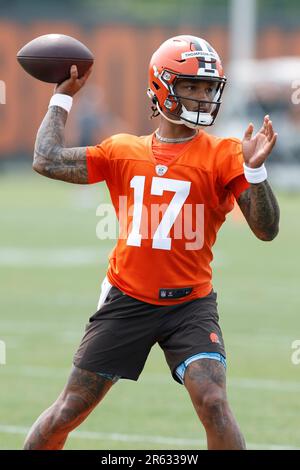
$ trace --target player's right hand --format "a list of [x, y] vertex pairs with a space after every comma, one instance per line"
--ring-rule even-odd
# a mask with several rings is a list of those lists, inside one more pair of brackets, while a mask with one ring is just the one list
[[54, 93], [59, 93], [68, 95], [72, 97], [83, 87], [91, 73], [92, 69], [92, 67], [80, 78], [78, 78], [78, 72], [77, 67], [76, 65], [72, 65], [70, 69], [70, 78], [59, 84], [55, 87]]

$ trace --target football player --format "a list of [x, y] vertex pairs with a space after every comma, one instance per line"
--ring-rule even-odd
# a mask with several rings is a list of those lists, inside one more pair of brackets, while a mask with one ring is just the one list
[[213, 290], [211, 269], [212, 249], [219, 229], [237, 201], [251, 229], [260, 240], [271, 241], [278, 233], [279, 207], [267, 179], [267, 172], [264, 164], [271, 152], [277, 137], [269, 116], [265, 116], [261, 129], [255, 135], [252, 123], [248, 126], [242, 141], [235, 138], [218, 138], [207, 133], [206, 128], [214, 123], [219, 111], [226, 80], [220, 58], [211, 45], [203, 39], [188, 34], [166, 40], [153, 55], [150, 62], [148, 95], [152, 101], [152, 116], [159, 116], [159, 125], [155, 132], [147, 136], [122, 134], [114, 135], [95, 146], [68, 149], [64, 145], [64, 131], [73, 96], [83, 87], [89, 75], [78, 78], [76, 66], [72, 66], [70, 78], [57, 87], [36, 138], [33, 169], [44, 176], [77, 184], [90, 184], [105, 181], [122, 228], [117, 244], [109, 256], [109, 263], [97, 310], [90, 318], [84, 336], [74, 357], [74, 366], [64, 389], [55, 402], [37, 420], [26, 438], [25, 449], [62, 449], [69, 433], [86, 418], [119, 378], [137, 380], [153, 345], [158, 343], [162, 349], [174, 380], [184, 385], [206, 432], [208, 449], [245, 449], [245, 441], [229, 406], [226, 393], [226, 356], [217, 307], [217, 293]]

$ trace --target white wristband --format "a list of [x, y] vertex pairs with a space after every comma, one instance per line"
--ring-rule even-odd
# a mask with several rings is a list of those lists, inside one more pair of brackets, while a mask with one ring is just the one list
[[49, 108], [52, 106], [58, 106], [64, 109], [69, 113], [71, 109], [73, 101], [73, 99], [71, 96], [64, 94], [56, 93], [51, 97], [48, 108]]
[[244, 170], [244, 174], [246, 179], [249, 183], [253, 183], [256, 184], [265, 181], [267, 178], [267, 172], [266, 168], [264, 164], [257, 168], [252, 168], [248, 167], [244, 162], [243, 164]]

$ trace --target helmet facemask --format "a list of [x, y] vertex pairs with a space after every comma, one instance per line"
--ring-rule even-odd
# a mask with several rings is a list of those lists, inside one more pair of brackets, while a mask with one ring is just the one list
[[[222, 101], [221, 100], [222, 95], [226, 81], [226, 77], [214, 77], [206, 76], [207, 77], [177, 75], [169, 71], [165, 71], [160, 78], [160, 80], [169, 91], [169, 93], [162, 106], [160, 106], [157, 99], [156, 105], [159, 112], [169, 121], [178, 124], [183, 124], [188, 127], [196, 129], [205, 126], [209, 126], [213, 125], [218, 113]], [[207, 99], [200, 100], [193, 98], [183, 96], [175, 91], [178, 80], [186, 79], [192, 82], [199, 81], [211, 82], [215, 89], [214, 94], [209, 100]], [[166, 81], [165, 78], [173, 77], [172, 83]], [[182, 102], [183, 100], [186, 104], [186, 107]], [[188, 102], [191, 106], [187, 106]]]

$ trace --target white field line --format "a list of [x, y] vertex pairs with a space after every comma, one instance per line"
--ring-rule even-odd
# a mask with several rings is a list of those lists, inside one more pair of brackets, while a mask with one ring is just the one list
[[17, 248], [9, 247], [0, 249], [0, 266], [7, 267], [63, 267], [89, 265], [97, 265], [108, 264], [108, 258], [109, 249], [104, 247], [99, 244], [99, 248], [83, 247], [64, 247], [51, 249], [29, 248]]
[[[199, 449], [200, 446], [205, 448], [206, 444], [206, 441], [202, 439], [189, 439], [161, 436], [152, 436], [128, 434], [94, 432], [86, 431], [74, 431], [69, 436], [77, 439], [96, 440], [139, 443], [149, 444], [179, 446], [177, 447], [184, 446], [194, 447]], [[284, 445], [247, 443], [247, 449], [282, 450], [300, 450], [300, 448]], [[14, 435], [27, 435], [29, 428], [21, 426], [16, 426], [0, 424], [0, 433]]]
[[279, 380], [269, 379], [263, 379], [241, 378], [229, 378], [228, 383], [229, 387], [235, 387], [247, 389], [251, 388], [252, 389], [268, 390], [272, 391], [285, 392], [300, 392], [300, 381], [286, 381], [283, 379]]
[[[300, 381], [284, 381], [284, 379], [263, 379], [245, 378], [247, 377], [240, 378], [228, 377], [227, 381], [228, 388], [233, 388], [265, 390], [269, 390], [275, 392], [300, 392]], [[15, 375], [34, 378], [49, 378], [49, 379], [65, 377], [67, 379], [72, 367], [68, 368], [57, 368], [34, 366], [22, 366], [22, 367], [6, 365], [0, 368], [0, 375]], [[148, 382], [161, 384], [172, 383], [172, 378], [167, 370], [165, 374], [163, 374], [146, 372], [141, 375], [140, 382]]]

